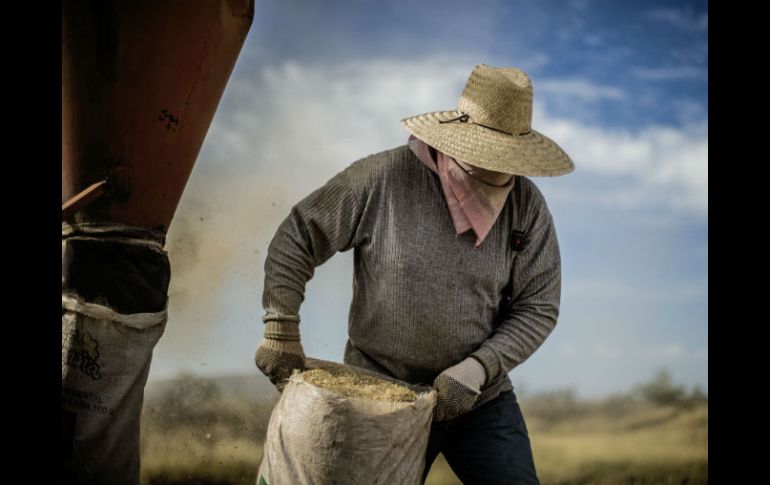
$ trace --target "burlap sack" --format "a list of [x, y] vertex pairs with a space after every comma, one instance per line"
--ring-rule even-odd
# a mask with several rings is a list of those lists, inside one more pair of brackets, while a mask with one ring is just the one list
[[[378, 484], [421, 485], [425, 456], [437, 393], [427, 388], [415, 386], [389, 379], [419, 392], [415, 402], [391, 402], [344, 396], [336, 392], [316, 386], [304, 380], [301, 373], [294, 372], [274, 409], [268, 427], [262, 460], [257, 479], [257, 485], [283, 485]], [[343, 366], [348, 370], [360, 371], [369, 375], [374, 374], [349, 366]], [[329, 364], [312, 366], [327, 368]]]

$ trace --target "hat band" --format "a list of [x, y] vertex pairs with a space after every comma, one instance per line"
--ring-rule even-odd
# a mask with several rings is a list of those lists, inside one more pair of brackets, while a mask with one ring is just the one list
[[[455, 118], [447, 120], [439, 120], [439, 123], [447, 123], [459, 121], [460, 122], [476, 124], [476, 125], [511, 136], [516, 136], [514, 134], [485, 125], [478, 123], [474, 121], [469, 121], [470, 115], [463, 113], [463, 114]], [[519, 136], [530, 134], [531, 130], [526, 132], [520, 133]]]

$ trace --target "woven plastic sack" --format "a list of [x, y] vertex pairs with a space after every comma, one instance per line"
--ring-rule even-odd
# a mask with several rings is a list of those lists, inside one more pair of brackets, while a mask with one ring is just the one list
[[274, 409], [269, 423], [257, 480], [257, 485], [309, 485], [378, 484], [421, 485], [436, 393], [429, 388], [415, 386], [359, 368], [307, 358], [307, 368], [343, 369], [387, 380], [408, 387], [419, 394], [414, 402], [392, 402], [345, 396], [330, 390], [318, 387], [304, 380], [302, 373], [294, 372]]
[[167, 320], [167, 291], [170, 274], [167, 255], [162, 246], [161, 238], [144, 230], [113, 224], [62, 224], [62, 402], [62, 482], [83, 485], [138, 485], [140, 478], [140, 419], [144, 389], [150, 366], [153, 349], [164, 331]]

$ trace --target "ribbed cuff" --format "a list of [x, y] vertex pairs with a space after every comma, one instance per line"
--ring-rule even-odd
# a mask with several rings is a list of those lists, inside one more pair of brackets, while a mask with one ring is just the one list
[[300, 323], [300, 316], [298, 315], [285, 314], [270, 310], [266, 310], [266, 312], [263, 316], [262, 319], [265, 324], [271, 321], [289, 322]]
[[260, 348], [271, 350], [276, 352], [300, 355], [304, 357], [304, 352], [300, 342], [298, 341], [281, 340], [264, 338], [260, 344]]
[[299, 324], [294, 322], [274, 321], [268, 321], [265, 325], [264, 338], [274, 340], [295, 341], [300, 342]]

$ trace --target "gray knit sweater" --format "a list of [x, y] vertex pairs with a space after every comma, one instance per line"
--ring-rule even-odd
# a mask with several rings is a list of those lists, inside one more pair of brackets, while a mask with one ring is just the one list
[[[294, 206], [270, 243], [265, 265], [264, 322], [273, 320], [298, 322], [306, 285], [316, 269], [338, 251], [354, 250], [353, 295], [349, 313], [348, 334], [344, 362], [377, 371], [416, 384], [431, 384], [439, 373], [471, 355], [481, 361], [489, 377], [474, 408], [512, 387], [508, 372], [531, 356], [554, 329], [559, 312], [561, 285], [560, 253], [551, 214], [539, 189], [527, 177], [517, 176], [516, 185], [520, 185], [524, 218], [519, 220], [513, 190], [497, 221], [482, 244], [474, 249], [476, 236], [471, 230], [457, 237], [437, 174], [420, 162], [406, 144], [357, 160]], [[513, 311], [498, 318], [499, 301], [512, 274]], [[511, 245], [513, 230], [525, 230], [524, 244], [518, 252]]]

